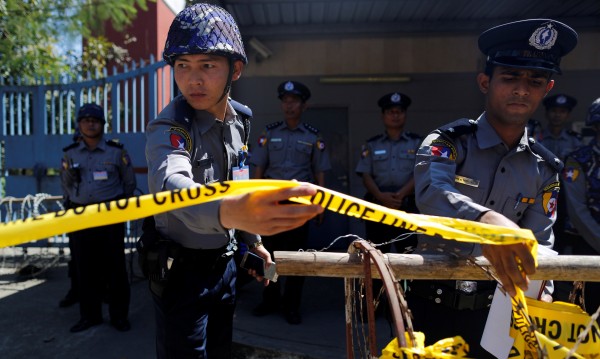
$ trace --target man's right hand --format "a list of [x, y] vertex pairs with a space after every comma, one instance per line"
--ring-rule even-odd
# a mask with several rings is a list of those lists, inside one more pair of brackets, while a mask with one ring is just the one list
[[[513, 298], [516, 294], [516, 287], [521, 288], [524, 292], [528, 289], [529, 280], [528, 275], [535, 273], [535, 261], [527, 246], [522, 243], [509, 245], [482, 245], [483, 255], [489, 260], [502, 284], [507, 293]], [[489, 211], [480, 216], [479, 222], [515, 228], [520, 228], [518, 225], [500, 213], [493, 211]]]
[[271, 190], [264, 190], [236, 196], [228, 197], [222, 200], [219, 210], [220, 223], [226, 228], [233, 228], [251, 233], [265, 235], [271, 235], [296, 228], [302, 225], [307, 221], [324, 211], [324, 208], [319, 205], [293, 204], [281, 204], [279, 203], [293, 197], [313, 196], [316, 192], [316, 188], [308, 184], [303, 184], [296, 187]]

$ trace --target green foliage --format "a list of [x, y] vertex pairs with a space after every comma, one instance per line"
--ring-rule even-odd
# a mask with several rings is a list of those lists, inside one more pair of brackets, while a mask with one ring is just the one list
[[[76, 75], [89, 70], [94, 71], [106, 65], [107, 61], [114, 60], [122, 62], [127, 60], [126, 51], [102, 37], [105, 23], [109, 22], [117, 31], [122, 31], [137, 17], [137, 9], [147, 10], [147, 2], [156, 0], [0, 0], [0, 76], [5, 78], [12, 77], [19, 77], [30, 80], [40, 76], [47, 77], [60, 74]], [[81, 54], [65, 48], [74, 48], [60, 42], [71, 41], [80, 41], [82, 37], [86, 46]]]

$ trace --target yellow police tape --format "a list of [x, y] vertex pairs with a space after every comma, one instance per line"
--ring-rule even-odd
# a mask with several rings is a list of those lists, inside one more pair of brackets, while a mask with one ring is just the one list
[[[74, 231], [139, 219], [149, 216], [185, 207], [222, 199], [228, 196], [239, 195], [264, 190], [273, 190], [298, 186], [300, 182], [277, 180], [245, 180], [222, 182], [184, 189], [139, 196], [56, 212], [0, 224], [0, 248], [17, 245]], [[318, 192], [312, 196], [292, 198], [294, 202], [306, 204], [312, 203], [321, 205], [328, 210], [348, 216], [404, 228], [414, 232], [466, 242], [486, 244], [505, 244], [526, 243], [536, 259], [537, 243], [531, 230], [501, 227], [465, 220], [408, 213], [388, 208], [321, 187], [315, 186]], [[447, 359], [449, 356], [434, 356]], [[524, 298], [522, 292], [518, 291], [519, 295]], [[525, 332], [521, 330], [521, 334], [527, 336]], [[526, 340], [531, 346], [532, 340]]]

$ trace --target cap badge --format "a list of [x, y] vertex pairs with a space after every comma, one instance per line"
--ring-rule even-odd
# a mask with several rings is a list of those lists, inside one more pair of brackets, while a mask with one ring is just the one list
[[294, 85], [291, 81], [287, 81], [289, 82], [285, 83], [284, 88], [286, 91], [290, 91], [294, 90]]
[[547, 23], [542, 26], [536, 29], [533, 33], [529, 39], [529, 45], [530, 45], [539, 50], [546, 50], [551, 49], [554, 45], [556, 41], [558, 35], [558, 31], [554, 27], [553, 23]]
[[391, 97], [391, 102], [395, 103], [399, 103], [401, 100], [401, 95], [397, 93], [394, 93]]
[[565, 104], [567, 102], [567, 98], [564, 96], [559, 96], [558, 98], [557, 96], [556, 103], [559, 104]]

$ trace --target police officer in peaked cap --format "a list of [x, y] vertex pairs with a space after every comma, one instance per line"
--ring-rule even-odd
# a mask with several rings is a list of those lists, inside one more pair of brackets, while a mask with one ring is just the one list
[[[567, 25], [551, 19], [528, 19], [500, 25], [483, 32], [478, 39], [479, 48], [486, 57], [485, 71], [477, 75], [477, 84], [484, 97], [485, 110], [476, 120], [462, 119], [443, 126], [430, 133], [422, 143], [417, 153], [414, 170], [416, 202], [422, 214], [451, 217], [507, 227], [532, 229], [539, 245], [551, 248], [554, 241], [552, 227], [555, 222], [560, 172], [563, 163], [554, 154], [528, 136], [525, 129], [527, 123], [554, 85], [552, 74], [561, 74], [560, 59], [574, 49], [577, 42], [577, 33]], [[407, 299], [414, 315], [414, 329], [426, 333], [428, 344], [460, 334], [472, 348], [467, 356], [481, 359], [495, 357], [486, 351], [480, 343], [496, 285], [495, 281], [454, 280], [450, 281], [433, 280], [429, 281], [412, 281]], [[438, 237], [420, 235], [416, 254], [438, 254], [442, 251], [460, 257], [482, 255], [488, 259], [508, 295], [516, 296], [516, 286], [524, 290], [528, 288], [528, 276], [535, 272], [535, 261], [525, 244], [503, 245], [488, 245], [451, 241]], [[543, 287], [542, 300], [551, 300], [552, 287]]]
[[[314, 183], [320, 186], [325, 186], [325, 172], [331, 168], [328, 152], [320, 131], [303, 120], [303, 115], [307, 108], [307, 100], [312, 96], [307, 86], [297, 81], [288, 80], [281, 83], [277, 88], [277, 94], [281, 105], [283, 120], [269, 124], [265, 128], [253, 150], [250, 160], [253, 178], [295, 180]], [[285, 318], [290, 324], [300, 324], [302, 319], [300, 310], [304, 276], [291, 276], [284, 279], [283, 291], [278, 283], [273, 283], [264, 289], [262, 302], [253, 311], [254, 316], [263, 316], [274, 313], [282, 304]], [[296, 251], [306, 247], [310, 227], [306, 224], [301, 227], [271, 236], [264, 236], [263, 240], [267, 248], [273, 251]], [[322, 222], [324, 216], [318, 216], [318, 225]]]
[[558, 94], [546, 97], [543, 101], [546, 110], [545, 115], [547, 121], [546, 128], [535, 138], [547, 148], [558, 156], [562, 160], [571, 152], [582, 144], [581, 138], [580, 134], [571, 129], [570, 116], [572, 109], [577, 105], [577, 100], [569, 95], [563, 94]]
[[[381, 117], [383, 124], [384, 132], [368, 139], [362, 147], [360, 158], [355, 171], [360, 176], [367, 191], [365, 200], [391, 208], [413, 213], [417, 212], [414, 197], [414, 184], [413, 171], [416, 152], [422, 140], [421, 136], [405, 130], [407, 119], [407, 110], [411, 103], [411, 97], [397, 91], [383, 96], [376, 102], [381, 109]], [[381, 243], [388, 242], [407, 232], [404, 229], [365, 220], [366, 238], [374, 243]], [[395, 244], [397, 253], [410, 252], [416, 247], [417, 236], [413, 235]], [[391, 243], [378, 248], [383, 252], [389, 252], [392, 247]]]

